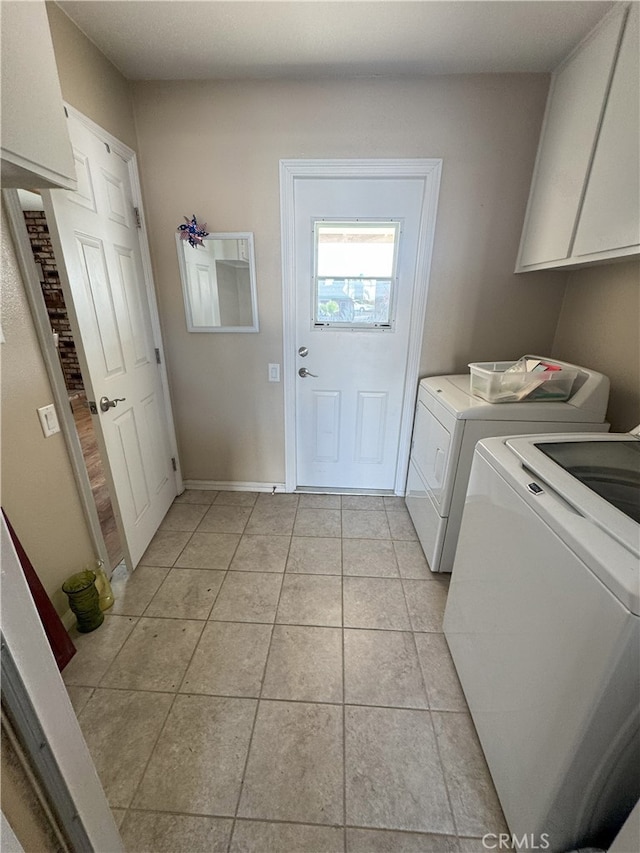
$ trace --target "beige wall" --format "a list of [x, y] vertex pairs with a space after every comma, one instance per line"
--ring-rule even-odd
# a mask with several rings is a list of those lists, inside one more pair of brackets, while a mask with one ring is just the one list
[[[317, 82], [145, 82], [132, 84], [143, 189], [184, 476], [190, 479], [271, 482], [284, 480], [283, 403], [282, 385], [267, 382], [267, 363], [282, 362], [282, 289], [280, 256], [279, 159], [286, 158], [442, 157], [444, 162], [428, 310], [421, 362], [421, 375], [467, 370], [467, 362], [517, 357], [528, 351], [549, 352], [563, 293], [564, 272], [513, 276], [513, 272], [548, 84], [546, 75], [479, 75], [417, 79], [340, 80]], [[213, 231], [253, 231], [255, 235], [260, 331], [258, 335], [189, 334], [186, 330], [174, 237], [176, 226], [193, 213]]]
[[95, 46], [54, 3], [47, 2], [46, 6], [63, 97], [70, 104], [130, 147], [136, 150], [136, 134], [129, 86], [128, 82]]
[[568, 276], [566, 292], [556, 332], [552, 353], [555, 357], [591, 367], [609, 376], [611, 380], [610, 402], [607, 416], [613, 431], [628, 431], [640, 423], [640, 264], [636, 261], [573, 270]]
[[13, 245], [10, 238], [3, 208], [2, 213], [2, 326], [5, 342], [0, 345], [2, 430], [1, 434], [2, 488], [2, 504], [45, 589], [60, 615], [68, 609], [67, 599], [60, 587], [66, 578], [94, 558], [94, 551], [86, 525], [62, 433], [44, 439], [36, 409], [53, 402], [51, 388], [39, 347]]

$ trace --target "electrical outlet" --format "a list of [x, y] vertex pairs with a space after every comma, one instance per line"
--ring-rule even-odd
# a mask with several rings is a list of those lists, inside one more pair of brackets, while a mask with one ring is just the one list
[[50, 404], [48, 405], [37, 409], [38, 415], [40, 420], [43, 433], [46, 438], [60, 432], [60, 428], [54, 404]]
[[280, 364], [269, 363], [268, 368], [268, 382], [280, 382]]

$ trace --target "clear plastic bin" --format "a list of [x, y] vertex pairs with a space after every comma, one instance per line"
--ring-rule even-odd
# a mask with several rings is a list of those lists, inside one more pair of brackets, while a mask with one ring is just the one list
[[[573, 383], [579, 373], [576, 369], [564, 368], [551, 371], [515, 371], [505, 372], [517, 362], [503, 362], [470, 363], [471, 379], [471, 393], [491, 403], [564, 401], [569, 398]], [[554, 364], [553, 360], [548, 363]]]

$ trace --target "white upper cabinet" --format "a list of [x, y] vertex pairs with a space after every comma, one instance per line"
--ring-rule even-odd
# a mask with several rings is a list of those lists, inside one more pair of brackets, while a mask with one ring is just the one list
[[594, 261], [609, 260], [638, 253], [638, 228], [640, 201], [638, 189], [638, 159], [640, 155], [640, 137], [638, 121], [638, 66], [637, 3], [629, 16], [627, 6], [620, 6], [605, 18], [554, 73], [550, 90], [517, 264], [516, 271], [581, 265]]
[[2, 113], [1, 140], [1, 180], [4, 187], [20, 187], [32, 189], [61, 187], [74, 190], [76, 186], [75, 165], [64, 110], [45, 4], [39, 0], [30, 2], [15, 0], [1, 0], [1, 91]]
[[640, 241], [640, 152], [639, 148], [640, 104], [640, 7], [634, 3], [626, 26], [588, 181], [572, 254], [577, 257], [614, 251], [619, 255], [636, 252]]

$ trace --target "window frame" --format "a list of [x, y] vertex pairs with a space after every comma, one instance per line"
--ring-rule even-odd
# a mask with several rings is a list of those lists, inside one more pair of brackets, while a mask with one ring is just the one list
[[[399, 218], [382, 218], [365, 219], [361, 218], [343, 219], [331, 219], [319, 217], [312, 220], [313, 240], [313, 269], [311, 285], [311, 327], [316, 330], [393, 332], [395, 324], [396, 295], [398, 286], [399, 251], [404, 222]], [[388, 322], [327, 321], [318, 319], [319, 293], [319, 282], [332, 277], [318, 275], [318, 260], [319, 232], [324, 225], [334, 228], [359, 226], [363, 228], [387, 228], [392, 227], [395, 233], [391, 275], [385, 276], [341, 276], [344, 281], [373, 281], [390, 283]]]

